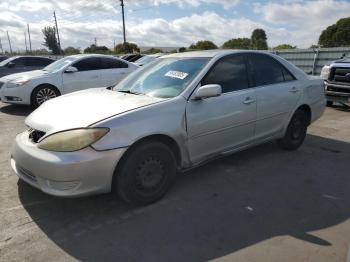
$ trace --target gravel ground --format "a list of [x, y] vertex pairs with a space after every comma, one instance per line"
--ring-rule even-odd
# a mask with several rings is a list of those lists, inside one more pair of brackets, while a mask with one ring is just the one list
[[91, 261], [202, 261], [207, 260], [242, 261], [346, 261], [350, 242], [350, 111], [339, 108], [327, 108], [324, 116], [310, 127], [305, 143], [298, 151], [290, 152], [282, 151], [272, 142], [217, 160], [178, 176], [176, 184], [161, 202], [142, 208], [133, 208], [121, 202], [111, 194], [75, 199], [62, 199], [49, 196], [18, 180], [9, 165], [10, 148], [16, 134], [24, 129], [24, 117], [31, 112], [29, 108], [5, 105], [0, 103], [0, 261], [72, 261], [76, 260]]

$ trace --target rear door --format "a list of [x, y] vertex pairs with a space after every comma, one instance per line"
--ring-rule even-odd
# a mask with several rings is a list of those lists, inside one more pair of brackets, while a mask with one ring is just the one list
[[77, 68], [78, 72], [62, 72], [62, 80], [64, 89], [64, 93], [68, 93], [85, 89], [98, 87], [102, 86], [100, 79], [101, 62], [99, 57], [90, 57], [88, 58], [84, 58], [72, 64], [72, 66]]
[[241, 54], [239, 55], [231, 55], [223, 58], [218, 61], [201, 81], [201, 85], [212, 84], [220, 84], [222, 88], [222, 95], [200, 100], [189, 100], [186, 108], [187, 128], [191, 161], [195, 163], [205, 159], [206, 157], [238, 147], [245, 145], [254, 139], [254, 131], [256, 115], [256, 100], [255, 89], [251, 87], [248, 78], [247, 67], [245, 55]]
[[108, 57], [102, 57], [101, 60], [101, 67], [100, 74], [101, 86], [105, 86], [108, 87], [120, 82], [129, 72], [130, 70], [128, 64], [118, 59], [116, 59]]
[[256, 88], [257, 104], [256, 139], [263, 139], [276, 135], [282, 128], [286, 118], [295, 107], [301, 95], [299, 82], [296, 79], [284, 66], [271, 56], [264, 54], [257, 54], [255, 53], [248, 56], [250, 71]]

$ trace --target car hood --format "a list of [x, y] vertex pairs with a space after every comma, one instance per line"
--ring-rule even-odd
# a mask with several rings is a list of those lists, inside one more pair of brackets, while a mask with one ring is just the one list
[[7, 81], [11, 81], [19, 79], [31, 79], [39, 77], [46, 75], [48, 75], [48, 72], [41, 70], [32, 70], [34, 71], [30, 71], [13, 74], [8, 75], [3, 77], [3, 79]]
[[83, 127], [87, 127], [95, 123], [110, 117], [132, 110], [165, 100], [163, 99], [141, 95], [128, 94], [106, 89], [107, 88], [93, 88], [65, 95], [48, 101], [43, 104], [26, 118], [25, 123], [30, 127], [48, 133], [52, 133], [64, 130]]

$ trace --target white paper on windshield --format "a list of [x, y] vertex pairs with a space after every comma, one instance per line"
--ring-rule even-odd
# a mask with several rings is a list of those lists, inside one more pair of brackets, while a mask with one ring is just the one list
[[188, 75], [188, 73], [177, 71], [169, 71], [164, 75], [166, 76], [174, 78], [177, 78], [182, 80], [186, 78]]

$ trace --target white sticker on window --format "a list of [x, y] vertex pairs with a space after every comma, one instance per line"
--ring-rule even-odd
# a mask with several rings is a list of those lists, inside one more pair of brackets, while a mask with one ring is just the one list
[[177, 71], [169, 71], [164, 75], [166, 76], [174, 78], [182, 79], [182, 80], [186, 78], [188, 75], [188, 73]]

